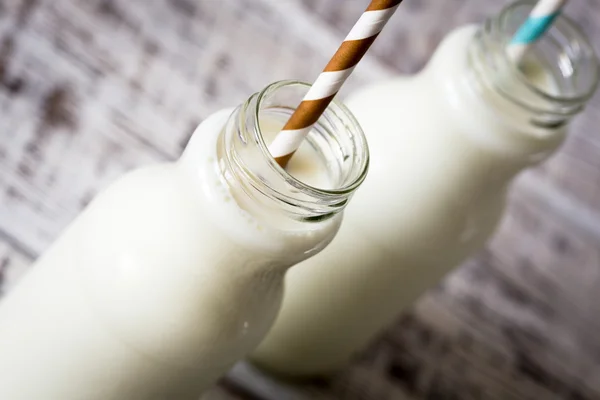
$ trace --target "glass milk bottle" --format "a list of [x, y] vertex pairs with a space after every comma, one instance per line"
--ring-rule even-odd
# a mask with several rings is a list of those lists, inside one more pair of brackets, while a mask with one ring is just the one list
[[369, 141], [372, 161], [369, 176], [346, 212], [343, 226], [333, 243], [322, 253], [291, 270], [286, 277], [286, 290], [281, 311], [272, 330], [251, 357], [255, 364], [274, 373], [296, 377], [327, 374], [341, 367], [418, 297], [471, 254], [482, 247], [495, 229], [502, 215], [510, 182], [521, 171], [546, 159], [561, 145], [569, 122], [584, 106], [595, 90], [598, 77], [598, 64], [590, 44], [574, 23], [565, 17], [559, 17], [547, 36], [532, 49], [519, 70], [506, 56], [506, 44], [533, 6], [533, 2], [520, 2], [510, 6], [480, 26], [463, 26], [445, 38], [425, 69], [414, 77], [401, 77], [369, 86], [351, 95], [346, 103], [360, 123]]
[[219, 111], [199, 125], [178, 162], [144, 167], [127, 174], [97, 196], [85, 211], [73, 222], [0, 305], [0, 399], [121, 400], [198, 399], [199, 393], [260, 342], [275, 318], [281, 302], [283, 277], [287, 268], [319, 252], [334, 237], [341, 221], [343, 209], [366, 175], [369, 154], [362, 131], [346, 108], [333, 102], [290, 163], [286, 173], [271, 158], [266, 145], [291, 114], [309, 87], [297, 82], [279, 82], [268, 87], [236, 109]]

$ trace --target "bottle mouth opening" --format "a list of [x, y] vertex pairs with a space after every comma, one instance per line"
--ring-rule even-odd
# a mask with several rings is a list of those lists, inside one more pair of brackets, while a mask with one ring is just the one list
[[[509, 51], [509, 43], [519, 28], [525, 21], [536, 3], [529, 0], [522, 0], [511, 4], [502, 10], [498, 19], [493, 21], [490, 31], [498, 36], [493, 39], [502, 45], [502, 63], [532, 94], [543, 100], [569, 108], [575, 106], [577, 109], [595, 93], [600, 76], [600, 66], [592, 45], [576, 23], [562, 13], [557, 16], [549, 30], [529, 47], [520, 65], [514, 62]], [[548, 73], [556, 87], [550, 90], [548, 86], [542, 86], [532, 81], [531, 74], [527, 72], [528, 65], [535, 65]]]
[[[253, 113], [252, 134], [270, 169], [281, 177], [286, 183], [300, 192], [317, 198], [322, 197], [330, 198], [343, 196], [344, 200], [358, 188], [367, 175], [369, 162], [369, 153], [366, 139], [360, 126], [350, 111], [341, 103], [334, 100], [315, 124], [315, 128], [309, 133], [307, 140], [311, 139], [311, 135], [321, 135], [319, 150], [325, 149], [331, 153], [329, 159], [326, 164], [328, 169], [335, 169], [338, 176], [334, 188], [319, 188], [306, 183], [290, 174], [275, 161], [268, 148], [260, 121], [268, 113], [276, 113], [288, 119], [311, 85], [303, 82], [291, 80], [285, 80], [273, 83], [257, 94], [255, 106], [248, 111]], [[279, 98], [276, 102], [272, 100], [276, 94]]]

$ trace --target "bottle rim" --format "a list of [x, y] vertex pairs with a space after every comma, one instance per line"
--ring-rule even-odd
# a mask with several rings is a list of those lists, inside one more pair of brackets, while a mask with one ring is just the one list
[[593, 68], [591, 82], [583, 92], [570, 95], [551, 93], [531, 83], [525, 74], [511, 58], [508, 50], [508, 43], [514, 33], [513, 18], [515, 14], [528, 15], [537, 2], [530, 0], [518, 0], [503, 8], [496, 20], [491, 22], [491, 32], [497, 32], [502, 38], [502, 61], [524, 86], [545, 100], [564, 104], [583, 103], [590, 99], [594, 94], [600, 81], [600, 61], [590, 41], [587, 36], [574, 20], [565, 15], [565, 13], [560, 13], [554, 21], [553, 26], [545, 35], [550, 36], [556, 31], [571, 38], [570, 43], [576, 44], [574, 50], [578, 52], [588, 60], [593, 62]]
[[[269, 151], [268, 146], [265, 141], [259, 123], [253, 124], [252, 133], [271, 169], [275, 170], [281, 175], [291, 184], [300, 190], [311, 193], [317, 196], [345, 195], [353, 192], [359, 187], [366, 177], [368, 172], [369, 160], [369, 151], [367, 142], [361, 127], [355, 117], [344, 104], [334, 99], [325, 112], [333, 112], [351, 125], [348, 127], [352, 132], [357, 145], [356, 149], [362, 153], [357, 157], [361, 160], [361, 164], [354, 167], [354, 175], [347, 179], [340, 188], [326, 189], [314, 187], [301, 181], [290, 174], [277, 163]], [[298, 86], [308, 91], [311, 85], [302, 81], [292, 80], [281, 80], [271, 84], [258, 93], [256, 104], [253, 108], [254, 117], [256, 121], [259, 121], [260, 113], [264, 108], [265, 100], [274, 92], [285, 87], [294, 86]], [[320, 124], [318, 120], [316, 124]]]

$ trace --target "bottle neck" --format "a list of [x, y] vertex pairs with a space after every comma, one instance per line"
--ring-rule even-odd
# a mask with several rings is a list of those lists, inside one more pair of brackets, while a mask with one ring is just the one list
[[470, 82], [479, 93], [487, 93], [486, 100], [492, 102], [495, 109], [518, 130], [535, 138], [551, 137], [552, 133], [562, 128], [576, 115], [582, 111], [586, 103], [594, 93], [598, 83], [599, 71], [598, 60], [588, 39], [570, 19], [563, 15], [559, 16], [546, 34], [532, 45], [519, 62], [514, 60], [509, 43], [514, 34], [526, 19], [535, 4], [534, 1], [525, 0], [510, 4], [497, 15], [490, 18], [479, 28], [468, 50], [468, 60], [470, 68]]
[[509, 56], [506, 46], [535, 3], [528, 1], [513, 4], [480, 26], [471, 25], [457, 29], [444, 39], [425, 70], [414, 81], [429, 93], [428, 106], [443, 113], [442, 119], [454, 128], [448, 151], [458, 151], [456, 168], [464, 168], [461, 176], [468, 177], [468, 185], [481, 191], [502, 190], [515, 174], [546, 159], [558, 148], [564, 139], [569, 121], [582, 110], [596, 89], [598, 78], [598, 61], [588, 41], [570, 20], [563, 16], [556, 19], [553, 27], [526, 55], [523, 63], [517, 66]]
[[349, 111], [341, 104], [333, 102], [316, 124], [286, 170], [278, 165], [268, 151], [268, 144], [290, 116], [309, 88], [307, 84], [289, 81], [273, 83], [259, 93], [254, 94], [231, 114], [217, 142], [217, 158], [222, 178], [239, 204], [249, 212], [259, 216], [264, 221], [270, 220], [280, 226], [292, 224], [324, 221], [341, 212], [366, 176], [369, 157], [366, 140], [359, 125]]

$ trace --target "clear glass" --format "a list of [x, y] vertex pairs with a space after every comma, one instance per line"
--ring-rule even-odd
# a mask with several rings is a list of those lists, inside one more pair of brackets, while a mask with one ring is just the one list
[[[532, 1], [527, 0], [512, 3], [495, 16], [486, 20], [477, 34], [470, 51], [470, 59], [475, 83], [493, 88], [511, 105], [530, 111], [529, 123], [544, 128], [560, 127], [583, 109], [586, 103], [594, 93], [598, 84], [600, 71], [597, 57], [587, 38], [574, 22], [563, 14], [558, 17], [546, 34], [531, 46], [520, 64], [513, 61], [507, 50], [509, 42], [519, 27], [525, 20], [536, 3]], [[528, 78], [525, 69], [537, 64], [551, 78], [555, 86], [552, 90], [540, 86]]]
[[343, 104], [333, 101], [308, 135], [306, 140], [326, 166], [333, 189], [322, 189], [310, 186], [293, 177], [277, 164], [269, 152], [263, 133], [263, 123], [265, 119], [280, 121], [282, 127], [311, 86], [305, 83], [294, 81], [282, 81], [271, 84], [259, 93], [255, 94], [233, 112], [226, 125], [218, 143], [217, 155], [222, 174], [229, 182], [230, 187], [242, 187], [243, 195], [254, 199], [253, 204], [258, 206], [254, 211], [266, 217], [275, 215], [299, 222], [326, 220], [343, 210], [354, 192], [366, 177], [369, 161], [368, 145], [360, 126]]
[[[402, 397], [401, 389], [416, 398], [479, 399], [597, 399], [599, 391], [598, 345], [594, 340], [598, 324], [594, 318], [599, 309], [596, 295], [600, 286], [598, 240], [558, 219], [556, 210], [539, 201], [521, 197], [518, 202], [513, 198], [505, 223], [489, 249], [470, 261], [428, 294], [422, 297], [394, 328], [390, 329], [355, 362], [324, 386], [281, 383], [277, 386], [258, 373], [248, 376], [248, 390], [267, 399], [276, 399], [276, 392], [265, 390], [269, 384], [289, 391], [292, 398], [355, 398], [373, 399]], [[581, 111], [596, 89], [598, 82], [598, 61], [587, 39], [571, 20], [563, 16], [557, 19], [554, 27], [531, 50], [523, 65], [517, 67], [506, 52], [508, 42], [534, 5], [533, 1], [513, 3], [481, 26], [469, 50], [471, 69], [468, 76], [456, 76], [481, 104], [488, 100], [487, 93], [495, 93], [488, 108], [515, 125], [515, 134], [563, 130], [572, 117]], [[556, 83], [553, 91], [530, 80], [524, 70], [532, 62], [538, 63]], [[576, 247], [586, 245], [588, 252], [571, 251]], [[490, 180], [489, 169], [482, 169], [483, 179]], [[571, 273], [573, 268], [579, 269], [577, 276]], [[583, 252], [585, 259], [576, 257]]]

